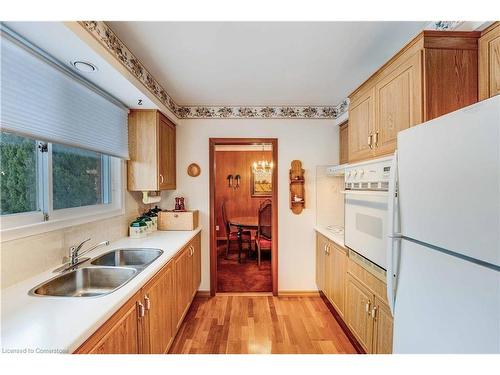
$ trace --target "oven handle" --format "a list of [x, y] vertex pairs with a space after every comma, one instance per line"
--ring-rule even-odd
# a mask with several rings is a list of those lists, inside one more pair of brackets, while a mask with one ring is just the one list
[[380, 196], [384, 196], [384, 197], [388, 196], [389, 192], [387, 191], [364, 190], [363, 190], [344, 190], [340, 192], [341, 194], [358, 195]]

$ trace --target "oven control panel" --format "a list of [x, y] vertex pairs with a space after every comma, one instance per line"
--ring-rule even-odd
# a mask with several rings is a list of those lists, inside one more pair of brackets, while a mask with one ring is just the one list
[[392, 161], [392, 156], [355, 164], [349, 165], [345, 168], [345, 190], [388, 190], [388, 183], [390, 176], [390, 172]]

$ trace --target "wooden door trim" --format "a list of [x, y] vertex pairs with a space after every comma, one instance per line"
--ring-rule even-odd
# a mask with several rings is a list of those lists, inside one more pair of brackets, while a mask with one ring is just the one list
[[272, 184], [273, 184], [272, 201], [273, 201], [272, 220], [272, 238], [273, 236], [271, 256], [272, 292], [276, 297], [278, 294], [278, 138], [209, 138], [209, 182], [210, 208], [209, 212], [210, 220], [209, 228], [210, 236], [210, 295], [215, 296], [217, 289], [217, 248], [215, 228], [216, 213], [215, 212], [215, 145], [247, 145], [267, 143], [272, 145], [273, 164], [274, 164]]

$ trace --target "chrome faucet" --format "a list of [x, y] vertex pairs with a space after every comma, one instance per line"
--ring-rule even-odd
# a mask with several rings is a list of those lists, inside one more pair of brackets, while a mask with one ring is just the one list
[[105, 246], [109, 245], [109, 241], [104, 241], [97, 244], [82, 252], [80, 252], [81, 249], [83, 245], [87, 242], [91, 240], [90, 237], [79, 244], [75, 246], [70, 247], [69, 252], [69, 259], [68, 266], [69, 268], [73, 267], [79, 263], [79, 257], [101, 246]]

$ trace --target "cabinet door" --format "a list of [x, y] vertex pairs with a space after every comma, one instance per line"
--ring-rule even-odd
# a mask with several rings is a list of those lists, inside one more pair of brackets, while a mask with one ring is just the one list
[[375, 298], [375, 310], [373, 314], [374, 324], [373, 353], [378, 354], [388, 354], [392, 353], [393, 329], [393, 319], [389, 307], [383, 301], [376, 297]]
[[170, 121], [161, 114], [159, 116], [159, 125], [158, 136], [159, 140], [158, 145], [158, 158], [159, 162], [158, 167], [159, 189], [163, 190], [167, 189], [172, 190], [176, 188], [176, 134], [175, 125], [170, 122]]
[[147, 332], [149, 348], [144, 349], [151, 354], [162, 354], [166, 352], [173, 338], [173, 319], [172, 314], [174, 310], [174, 299], [172, 263], [168, 263], [143, 289], [144, 303], [146, 309], [147, 325]]
[[316, 284], [319, 290], [325, 292], [325, 263], [326, 253], [325, 249], [326, 243], [326, 239], [321, 235], [317, 232], [316, 245]]
[[195, 296], [200, 285], [201, 281], [201, 237], [199, 233], [193, 241], [192, 245], [193, 247], [192, 263], [193, 265], [193, 292], [192, 299]]
[[500, 31], [497, 31], [499, 35], [488, 43], [489, 74], [489, 97], [491, 97], [500, 94]]
[[111, 327], [107, 333], [97, 344], [94, 348], [90, 350], [89, 354], [139, 354], [138, 335], [138, 316], [137, 305], [133, 304], [123, 315], [119, 321]]
[[371, 353], [372, 349], [373, 329], [373, 321], [371, 317], [371, 309], [373, 305], [373, 294], [349, 274], [348, 273], [346, 283], [346, 323], [351, 331], [368, 354]]
[[393, 153], [396, 148], [397, 136], [398, 132], [405, 129], [422, 122], [422, 100], [423, 96], [422, 85], [422, 53], [420, 51], [408, 59], [376, 85], [376, 119], [375, 123], [376, 129], [374, 137], [374, 150], [376, 155], [383, 155]]
[[177, 257], [174, 261], [175, 277], [176, 312], [176, 329], [179, 327], [189, 306], [192, 293], [192, 287], [193, 283], [192, 274], [192, 269], [193, 269], [191, 252], [188, 245]]
[[355, 102], [351, 103], [349, 110], [348, 152], [348, 156], [349, 162], [356, 161], [369, 158], [373, 155], [372, 148], [370, 141], [370, 137], [374, 132], [375, 109], [374, 88], [368, 90], [365, 94], [357, 98]]
[[330, 255], [332, 267], [330, 279], [331, 285], [331, 301], [339, 314], [343, 317], [345, 310], [345, 284], [347, 268], [347, 255], [346, 250], [341, 248], [335, 244], [332, 243], [330, 247]]
[[348, 162], [348, 123], [346, 122], [342, 124], [341, 124], [339, 128], [339, 164], [344, 164]]

